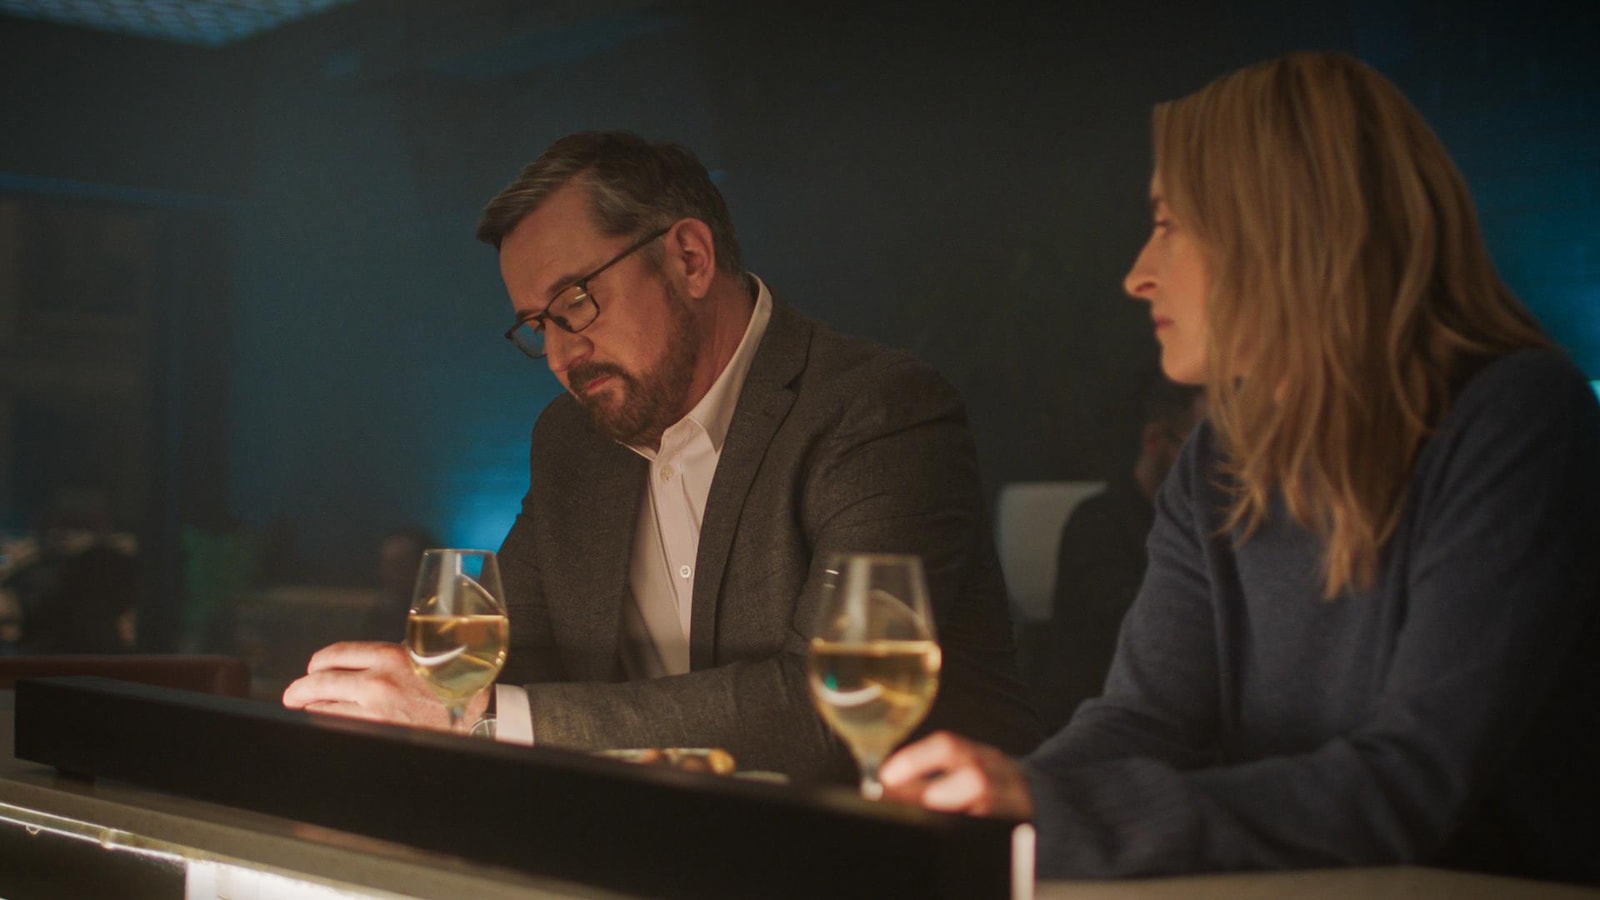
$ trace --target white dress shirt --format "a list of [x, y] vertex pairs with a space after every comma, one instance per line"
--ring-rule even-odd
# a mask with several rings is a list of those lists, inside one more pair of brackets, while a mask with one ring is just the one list
[[[625, 674], [635, 680], [689, 672], [689, 642], [697, 550], [708, 494], [739, 396], [771, 315], [772, 297], [765, 284], [751, 275], [757, 290], [756, 304], [742, 340], [712, 386], [689, 414], [664, 431], [659, 448], [629, 447], [649, 462], [648, 490], [641, 497], [633, 543], [629, 574], [632, 602], [623, 606], [621, 647]], [[531, 712], [526, 691], [519, 686], [497, 685], [496, 690], [496, 736], [498, 740], [527, 744], [533, 743]]]

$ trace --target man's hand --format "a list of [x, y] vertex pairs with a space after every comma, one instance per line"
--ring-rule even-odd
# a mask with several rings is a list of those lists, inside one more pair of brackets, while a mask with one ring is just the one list
[[881, 767], [880, 778], [885, 788], [885, 798], [923, 806], [934, 810], [1028, 820], [1034, 811], [1026, 780], [1017, 764], [998, 749], [962, 738], [947, 732], [938, 732], [899, 751]]
[[[285, 707], [413, 726], [449, 730], [449, 716], [442, 702], [412, 669], [405, 649], [396, 644], [369, 642], [342, 642], [325, 647], [310, 658], [307, 675], [291, 683], [282, 696]], [[487, 690], [476, 696], [467, 708], [463, 721], [470, 724], [483, 714], [488, 702]]]

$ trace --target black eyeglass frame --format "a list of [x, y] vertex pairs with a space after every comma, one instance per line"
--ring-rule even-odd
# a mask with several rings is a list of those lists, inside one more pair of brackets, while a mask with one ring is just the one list
[[503, 336], [514, 344], [520, 352], [532, 359], [543, 359], [547, 354], [543, 351], [536, 353], [529, 350], [516, 336], [517, 331], [530, 323], [537, 323], [541, 332], [546, 326], [546, 322], [552, 322], [568, 333], [577, 334], [589, 327], [598, 319], [601, 309], [597, 299], [589, 290], [588, 283], [611, 267], [669, 232], [673, 226], [668, 225], [641, 238], [590, 272], [576, 279], [557, 293], [557, 297], [571, 287], [578, 287], [579, 295], [594, 307], [594, 315], [581, 326], [573, 328], [564, 317], [549, 313], [549, 307], [555, 303], [555, 297], [540, 312], [518, 317]]

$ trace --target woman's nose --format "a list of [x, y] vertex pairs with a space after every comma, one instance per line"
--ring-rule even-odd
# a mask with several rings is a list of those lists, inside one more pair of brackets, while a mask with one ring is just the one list
[[1151, 299], [1150, 294], [1155, 287], [1156, 281], [1153, 266], [1150, 259], [1150, 245], [1148, 241], [1141, 249], [1132, 267], [1124, 279], [1124, 290], [1131, 298], [1147, 301]]

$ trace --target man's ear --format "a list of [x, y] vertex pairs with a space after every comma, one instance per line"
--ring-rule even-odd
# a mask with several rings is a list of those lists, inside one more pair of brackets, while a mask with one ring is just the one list
[[710, 291], [716, 271], [716, 252], [711, 230], [704, 222], [693, 218], [685, 218], [676, 223], [664, 238], [666, 258], [670, 267], [683, 279], [683, 284], [691, 298], [698, 299], [705, 297]]

